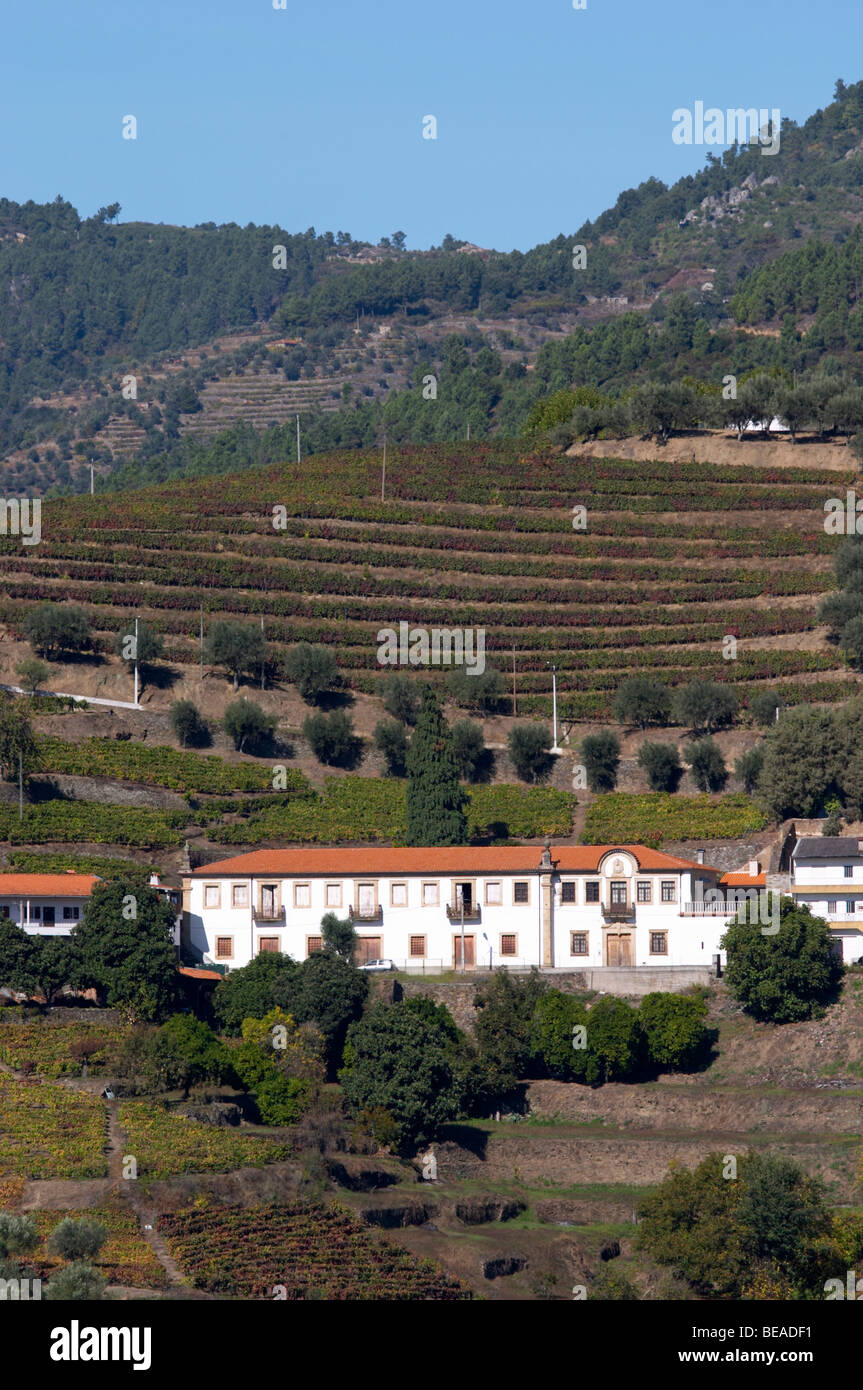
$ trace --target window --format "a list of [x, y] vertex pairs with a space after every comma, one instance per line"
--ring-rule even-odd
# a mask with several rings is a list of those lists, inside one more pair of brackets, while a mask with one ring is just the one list
[[259, 940], [259, 952], [273, 952], [278, 953], [280, 950], [280, 942], [277, 936], [271, 937], [261, 937]]
[[850, 900], [846, 900], [846, 913], [850, 915], [854, 913], [856, 909], [856, 905], [855, 901], [848, 899]]
[[577, 902], [576, 891], [576, 881], [564, 881], [561, 885], [561, 902], [565, 904], [573, 904]]
[[610, 899], [611, 905], [621, 907], [626, 907], [628, 900], [627, 884], [626, 881], [612, 881], [610, 885]]
[[41, 905], [31, 905], [29, 910], [30, 912], [30, 919], [38, 921], [41, 917]]
[[667, 932], [651, 932], [650, 937], [650, 953], [656, 955], [663, 955], [667, 954]]
[[650, 903], [652, 900], [652, 885], [650, 881], [637, 881], [637, 903]]
[[325, 896], [326, 906], [329, 908], [338, 908], [342, 906], [342, 887], [340, 883], [327, 883]]
[[500, 881], [487, 881], [485, 887], [485, 901], [487, 905], [502, 905], [502, 885]]
[[847, 878], [853, 878], [853, 866], [849, 865], [845, 865], [843, 869], [844, 877]]
[[205, 885], [204, 892], [204, 904], [205, 908], [218, 908], [220, 905], [220, 889], [219, 885]]
[[409, 957], [419, 957], [424, 958], [426, 954], [426, 940], [425, 936], [415, 936], [413, 935], [409, 937]]
[[571, 955], [588, 955], [588, 934], [579, 932], [571, 932]]
[[674, 902], [676, 899], [676, 886], [674, 881], [662, 881], [661, 886], [661, 898], [662, 902]]
[[588, 881], [585, 886], [586, 892], [585, 899], [586, 903], [599, 903], [600, 899], [599, 885], [599, 881]]
[[529, 885], [527, 881], [516, 881], [513, 886], [513, 903], [523, 905], [529, 903]]
[[216, 959], [223, 959], [233, 957], [233, 937], [228, 937], [220, 936], [216, 938]]
[[234, 884], [232, 887], [232, 906], [235, 908], [244, 908], [248, 906], [248, 884]]
[[837, 900], [828, 900], [827, 908], [828, 914], [835, 915], [837, 912]]
[[439, 884], [436, 882], [424, 882], [422, 886], [422, 896], [423, 906], [437, 906], [439, 903]]
[[408, 886], [406, 882], [399, 882], [391, 884], [391, 903], [393, 907], [406, 907], [408, 904]]
[[10, 917], [10, 909], [9, 905], [0, 906], [0, 917], [7, 919], [11, 918]]
[[307, 955], [309, 955], [322, 951], [323, 947], [323, 941], [322, 936], [309, 936], [307, 939]]
[[[64, 920], [79, 920], [80, 910], [77, 906], [73, 907], [69, 906], [64, 906], [63, 911], [63, 916]], [[35, 911], [34, 916], [38, 918], [39, 912], [38, 907]]]
[[309, 883], [299, 883], [294, 885], [294, 906], [299, 909], [311, 907], [311, 888]]
[[515, 957], [517, 954], [517, 936], [514, 934], [502, 934], [500, 938], [500, 953], [501, 957]]

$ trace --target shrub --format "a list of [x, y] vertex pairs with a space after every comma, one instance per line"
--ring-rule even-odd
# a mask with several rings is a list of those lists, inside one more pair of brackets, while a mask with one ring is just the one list
[[223, 724], [224, 729], [233, 738], [235, 750], [251, 752], [271, 741], [277, 726], [277, 716], [268, 714], [257, 704], [244, 698], [231, 704], [226, 709]]
[[30, 657], [19, 662], [15, 669], [23, 689], [33, 695], [38, 687], [42, 686], [50, 675], [50, 667], [44, 662], [36, 658]]
[[373, 735], [374, 744], [385, 758], [389, 775], [399, 777], [406, 776], [408, 743], [404, 724], [395, 719], [381, 721], [376, 725]]
[[92, 1258], [98, 1254], [108, 1237], [108, 1230], [102, 1223], [83, 1218], [79, 1219], [65, 1218], [56, 1226], [49, 1239], [48, 1246], [49, 1251], [71, 1261]]
[[594, 735], [583, 738], [581, 745], [581, 755], [584, 761], [589, 789], [595, 793], [609, 792], [614, 790], [620, 757], [620, 742], [616, 735], [608, 731], [602, 731]]
[[655, 992], [643, 997], [638, 1012], [650, 1060], [659, 1066], [681, 1068], [693, 1065], [704, 1050], [708, 1037], [706, 1026], [707, 1004], [702, 998], [662, 992]]
[[547, 777], [553, 764], [552, 756], [549, 751], [550, 745], [549, 735], [545, 727], [535, 723], [515, 725], [510, 731], [508, 737], [508, 747], [510, 756], [518, 776], [525, 782], [537, 782]]
[[823, 919], [813, 916], [808, 907], [796, 905], [791, 898], [783, 898], [780, 903], [779, 932], [769, 935], [756, 923], [735, 919], [728, 924], [722, 943], [727, 951], [726, 984], [732, 995], [757, 1019], [777, 1023], [785, 1023], [822, 1015], [826, 1004], [833, 999], [843, 972], [843, 966], [835, 951], [830, 929]]
[[191, 700], [184, 699], [173, 702], [170, 709], [170, 717], [173, 730], [183, 748], [203, 746], [210, 742], [209, 728], [197, 707]]
[[415, 683], [408, 676], [399, 674], [390, 674], [381, 683], [381, 694], [383, 706], [387, 713], [404, 724], [413, 725], [416, 721], [420, 705], [420, 693]]
[[261, 629], [235, 620], [214, 622], [206, 643], [206, 659], [213, 664], [223, 666], [233, 678], [234, 691], [238, 690], [241, 675], [252, 670], [258, 670], [267, 660], [267, 644]]
[[697, 787], [704, 792], [715, 792], [721, 790], [727, 779], [727, 772], [720, 748], [712, 738], [706, 737], [693, 744], [685, 755]]
[[39, 1236], [33, 1215], [20, 1216], [4, 1211], [0, 1211], [0, 1259], [28, 1253], [35, 1249], [39, 1242]]
[[492, 668], [488, 668], [482, 673], [470, 674], [465, 667], [455, 667], [450, 674], [448, 682], [449, 693], [454, 702], [463, 708], [481, 713], [492, 713], [498, 709], [504, 696], [506, 683], [502, 673]]
[[761, 690], [752, 695], [748, 701], [749, 712], [754, 722], [762, 727], [766, 727], [775, 722], [777, 708], [781, 709], [784, 703], [781, 693], [777, 690]]
[[356, 760], [362, 743], [355, 733], [352, 719], [343, 711], [337, 710], [329, 714], [320, 713], [306, 717], [302, 726], [302, 732], [319, 761], [328, 765], [350, 765]]
[[77, 654], [90, 648], [92, 641], [89, 621], [83, 609], [78, 606], [44, 602], [39, 604], [25, 616], [22, 626], [23, 632], [37, 653], [50, 659], [69, 653]]
[[301, 643], [289, 649], [284, 658], [284, 667], [287, 677], [296, 687], [303, 699], [309, 703], [317, 703], [324, 694], [337, 686], [340, 680], [336, 659], [330, 649], [324, 646]]
[[612, 704], [613, 716], [620, 724], [637, 724], [644, 730], [649, 724], [666, 725], [670, 719], [672, 701], [669, 690], [662, 682], [646, 677], [632, 677], [623, 681], [615, 694]]
[[52, 1275], [45, 1290], [45, 1299], [51, 1301], [101, 1301], [107, 1280], [90, 1265], [84, 1262], [75, 1261]]
[[295, 1124], [300, 1118], [308, 1102], [309, 1082], [275, 1073], [259, 1084], [253, 1092], [254, 1101], [260, 1117], [261, 1123], [267, 1126], [281, 1126]]
[[461, 776], [469, 781], [476, 781], [485, 775], [486, 766], [490, 759], [485, 746], [483, 731], [481, 725], [471, 720], [459, 720], [451, 728], [451, 733], [453, 753]]
[[675, 710], [678, 721], [694, 731], [703, 729], [707, 733], [731, 723], [737, 711], [738, 701], [733, 690], [714, 681], [694, 680], [679, 691], [675, 703]]
[[734, 767], [735, 775], [741, 780], [747, 795], [751, 795], [754, 791], [761, 773], [764, 761], [764, 752], [761, 746], [745, 751], [736, 759]]
[[639, 750], [638, 759], [639, 766], [644, 770], [648, 778], [650, 787], [653, 792], [673, 793], [677, 789], [682, 773], [682, 768], [677, 748], [672, 745], [648, 741], [643, 742]]

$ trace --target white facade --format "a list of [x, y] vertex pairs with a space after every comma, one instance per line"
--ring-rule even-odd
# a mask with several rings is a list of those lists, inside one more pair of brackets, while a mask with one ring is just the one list
[[804, 837], [797, 842], [791, 856], [791, 893], [798, 904], [807, 906], [814, 915], [824, 918], [830, 926], [845, 964], [863, 959], [863, 842], [851, 837]]
[[359, 938], [358, 959], [390, 958], [400, 968], [434, 971], [461, 967], [463, 938], [465, 967], [551, 968], [714, 965], [729, 913], [724, 906], [704, 901], [705, 892], [717, 892], [718, 870], [638, 846], [555, 848], [548, 860], [536, 846], [468, 849], [316, 849], [255, 852], [197, 869], [184, 882], [183, 945], [197, 962], [241, 968], [262, 950], [281, 951], [300, 961], [322, 946], [321, 918], [327, 913], [352, 919]]
[[95, 876], [72, 874], [0, 874], [0, 915], [20, 927], [30, 935], [50, 936], [69, 936], [84, 915], [92, 887], [99, 881]]

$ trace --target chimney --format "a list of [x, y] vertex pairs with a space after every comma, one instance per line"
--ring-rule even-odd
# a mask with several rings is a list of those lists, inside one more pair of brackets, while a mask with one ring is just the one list
[[695, 851], [695, 859], [697, 863], [702, 864], [704, 863], [704, 849], [699, 849]]
[[749, 861], [748, 871], [750, 876], [757, 876], [760, 872], [760, 863], [758, 859], [754, 859]]

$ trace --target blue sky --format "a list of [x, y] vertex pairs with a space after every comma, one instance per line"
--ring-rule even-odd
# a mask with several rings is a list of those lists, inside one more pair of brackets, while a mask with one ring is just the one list
[[[446, 233], [504, 250], [527, 248], [576, 227], [614, 202], [619, 191], [654, 174], [668, 182], [703, 165], [705, 150], [672, 143], [672, 110], [695, 104], [775, 108], [798, 122], [830, 102], [837, 76], [850, 83], [863, 77], [863, 6], [859, 0], [726, 0], [707, 6], [695, 0], [587, 0], [587, 9], [575, 11], [571, 0], [365, 0], [288, 0], [284, 11], [263, 0], [20, 0], [3, 15], [0, 51], [0, 196], [41, 201], [63, 194], [86, 216], [113, 200], [122, 203], [121, 219], [192, 224], [203, 221], [278, 222], [290, 231], [340, 229], [366, 241], [404, 229], [410, 248], [438, 244]], [[430, 114], [438, 123], [437, 140], [422, 139], [422, 118]], [[138, 119], [137, 140], [121, 138], [125, 115]]]

